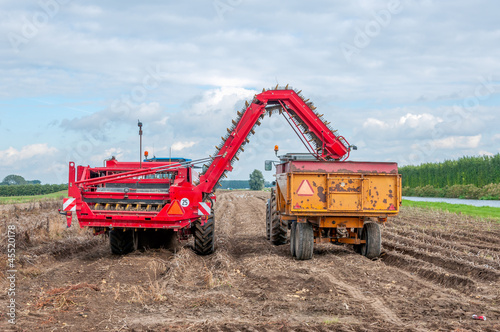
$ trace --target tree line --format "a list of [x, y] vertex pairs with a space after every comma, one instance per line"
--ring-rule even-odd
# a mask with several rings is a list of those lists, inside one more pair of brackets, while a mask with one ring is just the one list
[[0, 196], [24, 196], [43, 195], [57, 192], [67, 190], [68, 186], [67, 184], [62, 184], [58, 185], [54, 184], [43, 184], [45, 185], [37, 184], [29, 184], [25, 185], [0, 185]]
[[430, 197], [436, 197], [459, 198], [472, 199], [495, 200], [500, 199], [500, 183], [493, 183], [482, 187], [478, 187], [472, 184], [464, 185], [458, 185], [446, 186], [442, 188], [436, 188], [430, 185], [414, 187], [415, 188], [405, 187], [402, 189], [403, 196]]
[[242, 189], [261, 190], [264, 188], [272, 187], [271, 183], [264, 180], [264, 177], [261, 171], [255, 169], [249, 176], [249, 180], [220, 180], [220, 186], [217, 186], [218, 189]]
[[[249, 180], [221, 180], [220, 182], [220, 186], [216, 187], [219, 189], [251, 189], [250, 185]], [[271, 183], [266, 181], [263, 186], [266, 188], [272, 187]], [[254, 189], [257, 190], [261, 190], [259, 189]]]
[[[48, 185], [50, 184], [41, 185], [39, 180], [27, 181], [22, 176], [16, 175], [8, 175], [0, 184], [0, 196], [22, 196], [43, 195], [65, 190], [67, 189], [67, 184], [57, 185]], [[265, 181], [262, 172], [258, 170], [254, 170], [249, 176], [249, 180], [222, 180], [217, 188], [224, 189], [244, 189], [261, 190], [265, 187], [272, 187], [271, 183]]]
[[443, 188], [455, 185], [474, 185], [478, 187], [483, 187], [489, 184], [496, 183], [500, 183], [500, 153], [493, 156], [465, 157], [454, 160], [448, 160], [438, 163], [427, 163], [416, 166], [409, 165], [399, 168], [399, 173], [402, 174], [403, 187], [411, 187], [409, 188], [423, 187], [429, 185], [435, 188]]
[[56, 185], [54, 184], [49, 184], [41, 185], [41, 181], [37, 180], [26, 180], [21, 176], [13, 174], [6, 176], [0, 184], [0, 196], [24, 196], [43, 195], [61, 191], [67, 190], [67, 184]]
[[17, 175], [12, 174], [5, 177], [1, 183], [0, 181], [0, 186], [3, 185], [18, 185], [37, 184], [41, 184], [41, 180], [25, 180], [24, 177]]

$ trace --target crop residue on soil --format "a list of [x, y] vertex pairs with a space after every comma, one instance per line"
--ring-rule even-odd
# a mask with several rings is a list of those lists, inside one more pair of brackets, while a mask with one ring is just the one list
[[[0, 213], [0, 225], [2, 237], [0, 256], [6, 262], [5, 226], [14, 223], [18, 229], [18, 243], [17, 326], [8, 325], [5, 315], [1, 314], [0, 329], [14, 328], [18, 330], [124, 331], [128, 330], [203, 331], [425, 331], [429, 330], [462, 331], [475, 330], [500, 331], [500, 224], [442, 212], [408, 208], [382, 228], [383, 254], [380, 260], [371, 261], [355, 253], [349, 246], [321, 245], [315, 247], [313, 260], [297, 262], [290, 257], [288, 245], [276, 247], [265, 240], [265, 203], [270, 193], [237, 191], [233, 192], [219, 192], [216, 207], [217, 252], [207, 258], [195, 255], [186, 243], [174, 252], [162, 249], [139, 252], [120, 257], [110, 254], [107, 238], [91, 236], [87, 230], [65, 229], [65, 220], [56, 213], [57, 205], [48, 204], [28, 210], [10, 209]], [[7, 303], [6, 278], [2, 275], [0, 302]], [[471, 320], [473, 314], [486, 315], [487, 321]]]

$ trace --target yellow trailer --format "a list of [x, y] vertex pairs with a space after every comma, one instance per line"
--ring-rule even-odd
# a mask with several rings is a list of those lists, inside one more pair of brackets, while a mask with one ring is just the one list
[[356, 251], [369, 258], [379, 257], [381, 250], [381, 236], [379, 223], [385, 223], [389, 217], [397, 215], [401, 204], [401, 178], [396, 163], [319, 161], [311, 158], [309, 154], [288, 154], [281, 157], [281, 162], [276, 165], [276, 187], [272, 189], [271, 197], [268, 201], [266, 223], [267, 237], [274, 245], [286, 244], [288, 230], [290, 230], [290, 250], [292, 255], [300, 260], [312, 258], [314, 243], [334, 242], [352, 244]]

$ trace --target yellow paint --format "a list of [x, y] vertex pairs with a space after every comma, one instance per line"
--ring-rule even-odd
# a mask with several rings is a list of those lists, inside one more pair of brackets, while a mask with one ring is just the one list
[[[286, 192], [281, 189], [285, 186], [280, 186], [280, 191], [283, 197], [283, 203], [286, 207], [286, 214], [292, 214], [310, 212], [327, 214], [331, 213], [347, 215], [366, 215], [366, 213], [375, 213], [379, 215], [394, 215], [398, 213], [401, 199], [401, 183], [399, 174], [374, 174], [340, 173], [334, 174], [306, 172], [302, 173], [288, 173]], [[304, 193], [310, 194], [312, 188], [312, 196], [305, 196]], [[311, 188], [305, 184], [311, 184]]]

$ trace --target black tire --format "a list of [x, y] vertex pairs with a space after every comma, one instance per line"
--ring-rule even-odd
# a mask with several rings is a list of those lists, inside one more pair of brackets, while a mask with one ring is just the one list
[[295, 256], [297, 260], [307, 260], [311, 259], [313, 255], [314, 243], [314, 233], [313, 229], [312, 224], [308, 223], [296, 223], [295, 233], [294, 240]]
[[132, 235], [133, 251], [137, 251], [140, 247], [140, 236], [139, 231], [135, 230], [133, 232], [132, 230]]
[[286, 244], [287, 238], [287, 224], [281, 220], [277, 210], [277, 202], [275, 193], [274, 188], [271, 192], [271, 197], [270, 201], [271, 205], [271, 210], [270, 239], [273, 245], [281, 245]]
[[367, 223], [363, 225], [363, 230], [361, 235], [361, 239], [366, 241], [366, 243], [361, 245], [360, 252], [361, 255], [365, 256], [370, 259], [378, 258], [381, 253], [381, 233], [380, 229], [379, 224], [375, 223]]
[[120, 255], [124, 255], [134, 251], [134, 238], [133, 240], [134, 235], [132, 230], [127, 230], [123, 231], [123, 230], [118, 229], [116, 230], [111, 230], [109, 233], [110, 246], [112, 254]]
[[215, 230], [215, 226], [214, 217], [210, 216], [202, 227], [201, 220], [197, 220], [194, 224], [194, 232], [193, 230], [194, 238], [194, 251], [199, 255], [208, 255], [212, 254], [215, 250], [214, 245], [215, 243], [214, 238]]
[[296, 228], [297, 222], [295, 221], [293, 221], [291, 225], [290, 242], [290, 252], [292, 256], [292, 257], [296, 257], [295, 246], [295, 240]]
[[269, 240], [270, 240], [271, 228], [271, 212], [270, 199], [268, 199], [266, 206], [266, 239]]

